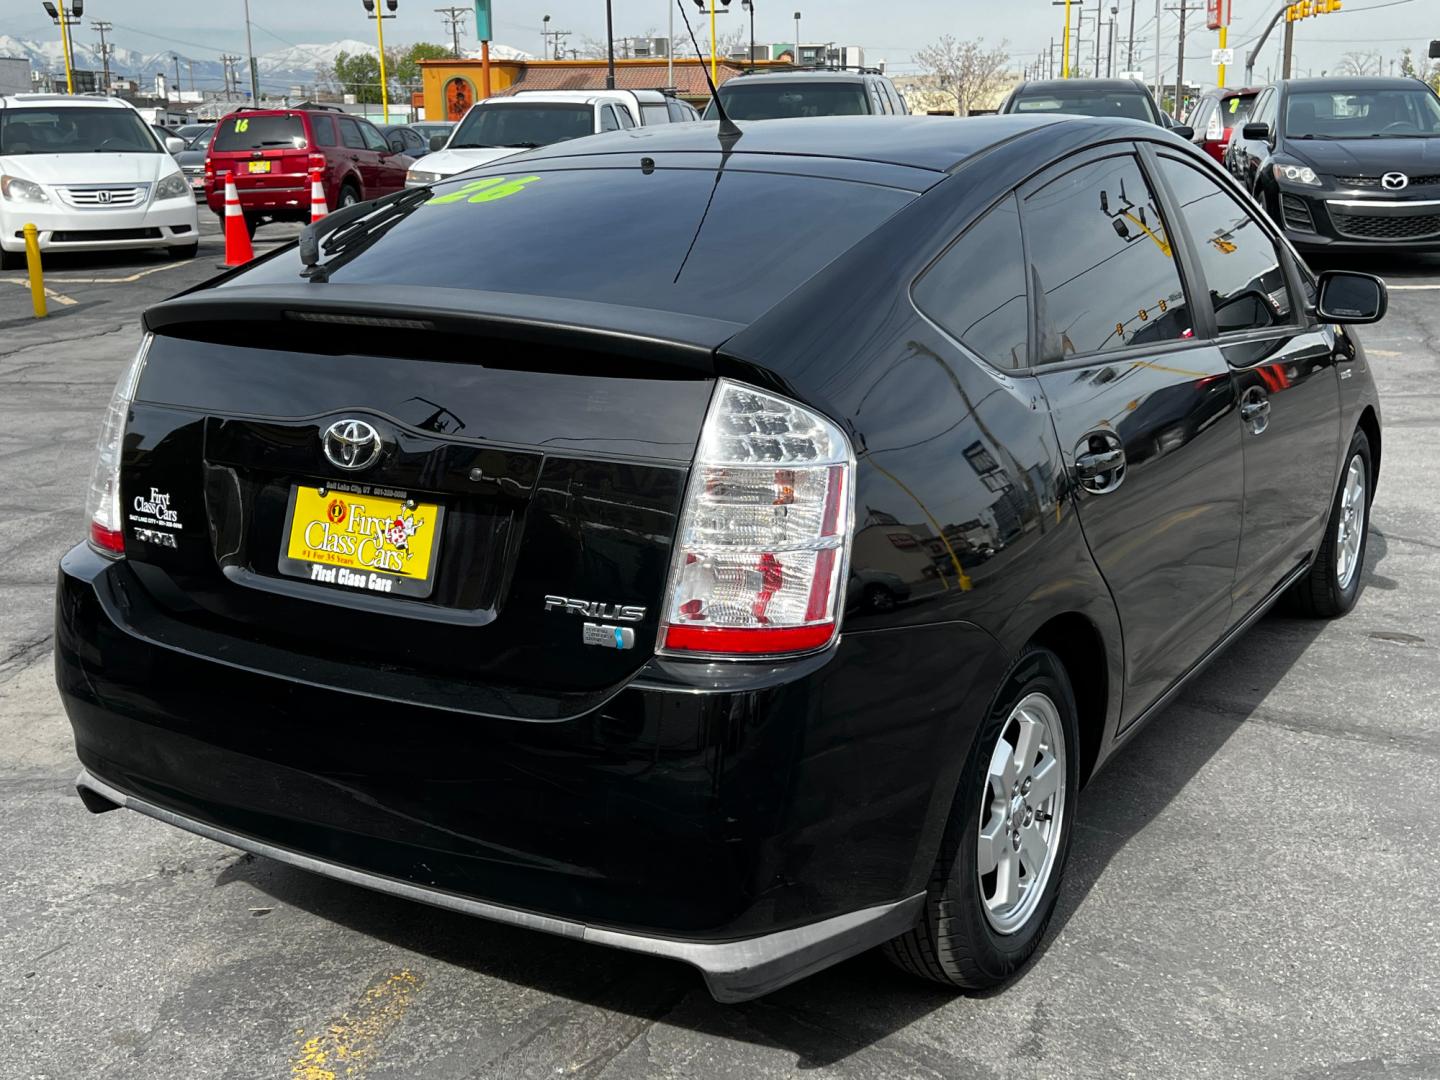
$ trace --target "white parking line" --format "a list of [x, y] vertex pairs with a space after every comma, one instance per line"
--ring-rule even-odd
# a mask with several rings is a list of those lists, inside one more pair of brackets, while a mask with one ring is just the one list
[[1387, 283], [1387, 288], [1392, 291], [1421, 290], [1435, 290], [1440, 289], [1440, 284], [1400, 285], [1394, 285]]

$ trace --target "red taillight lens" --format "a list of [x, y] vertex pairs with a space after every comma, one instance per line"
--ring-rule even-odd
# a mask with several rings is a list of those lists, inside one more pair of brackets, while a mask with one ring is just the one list
[[326, 159], [324, 153], [310, 153], [308, 159], [308, 167], [309, 171], [324, 171], [326, 167]]
[[666, 652], [728, 656], [774, 655], [810, 651], [828, 645], [837, 631], [850, 531], [854, 463], [847, 438], [831, 421], [790, 401], [722, 379], [709, 412], [686, 498], [670, 580], [661, 645]]
[[107, 555], [120, 556], [124, 554], [123, 519], [120, 495], [121, 451], [130, 407], [145, 361], [151, 339], [148, 334], [130, 364], [118, 380], [106, 413], [97, 445], [97, 458], [87, 498], [87, 516], [89, 520], [89, 538], [93, 547]]

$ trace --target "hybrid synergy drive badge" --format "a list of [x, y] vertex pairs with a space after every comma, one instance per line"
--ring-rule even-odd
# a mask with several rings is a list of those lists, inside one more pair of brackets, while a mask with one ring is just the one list
[[587, 622], [583, 624], [582, 637], [583, 644], [626, 650], [634, 647], [634, 632], [633, 628]]

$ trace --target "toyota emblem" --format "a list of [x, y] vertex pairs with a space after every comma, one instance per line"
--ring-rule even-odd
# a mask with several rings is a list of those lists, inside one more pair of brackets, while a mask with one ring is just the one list
[[336, 467], [349, 471], [358, 471], [368, 468], [377, 460], [382, 449], [382, 441], [376, 429], [364, 421], [348, 418], [332, 423], [322, 436], [322, 447], [326, 457]]
[[1390, 172], [1383, 175], [1381, 179], [1381, 184], [1384, 189], [1395, 191], [1402, 190], [1408, 186], [1409, 179], [1406, 174], [1399, 172]]

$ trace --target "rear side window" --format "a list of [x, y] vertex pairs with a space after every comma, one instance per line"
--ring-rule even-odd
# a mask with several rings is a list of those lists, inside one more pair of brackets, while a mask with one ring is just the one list
[[969, 228], [918, 281], [912, 293], [916, 304], [927, 316], [991, 364], [1005, 368], [1026, 367], [1028, 317], [1020, 220], [1015, 198], [1011, 195]]
[[1288, 324], [1291, 320], [1292, 304], [1277, 247], [1252, 214], [1213, 180], [1188, 164], [1161, 156], [1160, 170], [1175, 196], [1199, 260], [1221, 333], [1241, 332]]
[[218, 125], [212, 149], [219, 152], [283, 148], [304, 149], [307, 144], [302, 118], [295, 114], [273, 115], [249, 115], [241, 114], [226, 118]]
[[317, 145], [321, 147], [333, 147], [337, 145], [334, 123], [330, 116], [310, 116], [310, 125]]
[[338, 118], [337, 122], [340, 132], [343, 145], [348, 148], [357, 149], [366, 149], [366, 144], [358, 123], [354, 119], [346, 118]]
[[1079, 167], [1050, 182], [1025, 198], [1022, 209], [1038, 332], [1038, 363], [1048, 363], [1145, 344], [1156, 344], [1194, 337], [1169, 235], [1154, 196], [1133, 155], [1108, 158]]

